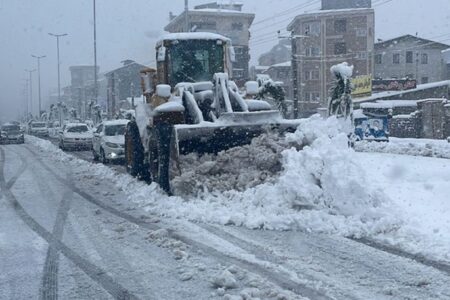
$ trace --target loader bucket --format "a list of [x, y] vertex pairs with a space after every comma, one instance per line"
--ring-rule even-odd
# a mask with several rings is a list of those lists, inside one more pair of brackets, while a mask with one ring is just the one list
[[277, 132], [281, 134], [288, 132], [294, 132], [298, 126], [298, 122], [282, 119], [278, 111], [263, 111], [259, 112], [237, 112], [224, 114], [215, 123], [204, 122], [200, 124], [186, 125], [174, 125], [174, 142], [178, 153], [183, 155], [194, 152], [201, 154], [208, 153], [212, 153], [216, 154], [221, 151], [251, 143], [252, 139], [264, 133], [271, 132]]

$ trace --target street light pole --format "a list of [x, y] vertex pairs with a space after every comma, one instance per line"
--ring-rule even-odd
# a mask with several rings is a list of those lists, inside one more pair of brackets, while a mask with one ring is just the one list
[[30, 111], [32, 115], [33, 113], [33, 100], [32, 85], [32, 73], [36, 71], [36, 69], [31, 70], [25, 69], [25, 71], [29, 73], [29, 77], [30, 89], [29, 87], [30, 93], [30, 97], [29, 95], [30, 101]]
[[60, 80], [60, 59], [59, 42], [59, 38], [65, 36], [67, 36], [67, 34], [57, 34], [49, 33], [50, 36], [56, 37], [57, 43], [57, 63], [58, 81], [58, 102], [61, 102], [61, 97]]
[[40, 72], [40, 59], [47, 57], [45, 55], [41, 56], [31, 55], [33, 57], [37, 59], [38, 67], [38, 91], [39, 107], [38, 116], [39, 120], [41, 116], [41, 89]]
[[96, 0], [93, 0], [93, 5], [94, 25], [94, 99], [96, 105], [98, 100], [97, 72], [97, 43], [96, 24]]

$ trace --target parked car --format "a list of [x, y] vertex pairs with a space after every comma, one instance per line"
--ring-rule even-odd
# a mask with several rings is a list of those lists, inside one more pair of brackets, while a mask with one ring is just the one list
[[49, 135], [47, 124], [46, 122], [45, 122], [34, 121], [29, 124], [28, 132], [31, 136], [32, 135], [40, 137], [48, 137]]
[[126, 127], [129, 121], [127, 120], [115, 120], [113, 121], [104, 121], [99, 125], [94, 133], [93, 142], [93, 152], [94, 160], [100, 160], [104, 163], [114, 160], [123, 159], [125, 158], [124, 146], [125, 140], [124, 134], [125, 134]]
[[61, 130], [59, 136], [59, 145], [60, 149], [64, 150], [73, 149], [92, 149], [92, 133], [87, 125], [83, 123], [67, 123]]
[[25, 140], [24, 139], [24, 132], [21, 130], [20, 125], [12, 124], [5, 124], [0, 127], [0, 143], [16, 143], [23, 144]]

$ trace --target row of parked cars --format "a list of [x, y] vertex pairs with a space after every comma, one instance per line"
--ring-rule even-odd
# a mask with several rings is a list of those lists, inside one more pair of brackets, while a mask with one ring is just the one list
[[124, 147], [125, 139], [125, 130], [129, 120], [116, 120], [112, 121], [104, 121], [92, 129], [88, 124], [82, 123], [66, 123], [59, 131], [58, 137], [59, 141], [59, 147], [63, 150], [91, 149], [92, 151], [94, 160], [99, 160], [104, 163], [111, 161], [122, 159], [125, 157]]

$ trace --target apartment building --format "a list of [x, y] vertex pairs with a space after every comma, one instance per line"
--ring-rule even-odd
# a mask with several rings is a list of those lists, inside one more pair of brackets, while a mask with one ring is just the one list
[[401, 79], [403, 78], [416, 79], [418, 84], [422, 84], [444, 80], [446, 79], [447, 67], [443, 55], [443, 51], [450, 48], [450, 46], [445, 44], [411, 35], [404, 35], [399, 37], [379, 42], [375, 44], [375, 56], [374, 77], [381, 79]]
[[321, 10], [298, 15], [286, 28], [291, 32], [293, 59], [292, 64], [294, 101], [318, 102], [325, 107], [329, 95], [329, 91], [333, 84], [334, 78], [330, 71], [331, 66], [345, 61], [354, 66], [354, 76], [371, 76], [373, 72], [374, 30], [374, 11], [371, 7], [371, 1], [356, 0], [340, 1], [329, 1], [323, 0]]

